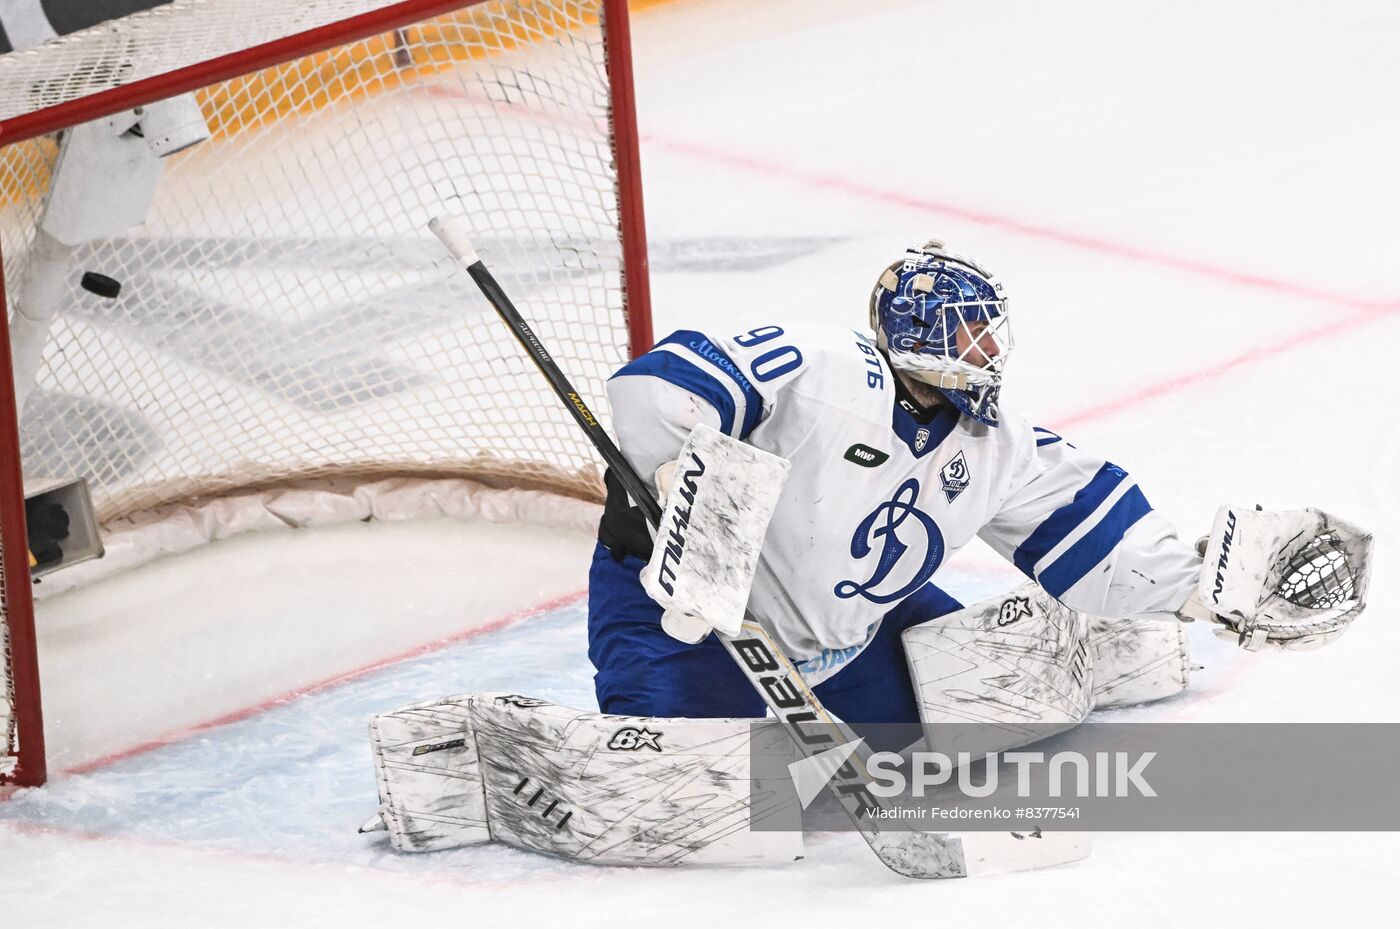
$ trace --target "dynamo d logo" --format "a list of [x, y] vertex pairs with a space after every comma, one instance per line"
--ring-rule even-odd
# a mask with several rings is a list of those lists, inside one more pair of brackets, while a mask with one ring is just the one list
[[[843, 580], [834, 587], [837, 598], [848, 599], [858, 595], [875, 603], [895, 602], [911, 594], [930, 579], [941, 562], [945, 551], [944, 539], [935, 521], [926, 513], [916, 507], [920, 486], [917, 479], [911, 478], [901, 485], [890, 500], [881, 504], [860, 522], [852, 538], [850, 552], [855, 559], [864, 559], [879, 546], [880, 551], [870, 577], [865, 581]], [[895, 569], [903, 560], [905, 567], [898, 574]]]
[[943, 491], [949, 503], [953, 502], [970, 484], [971, 477], [964, 453], [960, 450], [954, 458], [944, 465], [940, 472]]

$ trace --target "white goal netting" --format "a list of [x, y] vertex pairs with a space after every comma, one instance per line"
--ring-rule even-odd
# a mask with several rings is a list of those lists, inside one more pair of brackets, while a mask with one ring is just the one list
[[[139, 199], [124, 181], [92, 185], [64, 133], [0, 147], [0, 247], [14, 346], [24, 476], [86, 477], [103, 523], [166, 505], [314, 479], [407, 475], [465, 477], [597, 498], [602, 483], [593, 452], [490, 308], [425, 227], [431, 216], [446, 212], [467, 216], [479, 251], [585, 397], [602, 408], [603, 382], [629, 355], [603, 0], [498, 0], [472, 5], [202, 88], [193, 94], [211, 138], [160, 160], [154, 192], [141, 223], [91, 236], [81, 230], [116, 203]], [[169, 5], [0, 58], [0, 134], [24, 114], [386, 8], [368, 0], [179, 0]], [[46, 215], [51, 189], [63, 171], [92, 190], [78, 221]], [[133, 152], [154, 142], [150, 125], [121, 126], [85, 146]], [[88, 271], [121, 285], [114, 300], [79, 286]]]

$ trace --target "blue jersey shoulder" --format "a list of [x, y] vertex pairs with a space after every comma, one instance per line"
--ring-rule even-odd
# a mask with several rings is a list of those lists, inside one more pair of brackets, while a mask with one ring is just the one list
[[869, 334], [837, 327], [763, 325], [730, 336], [680, 329], [660, 341], [651, 351], [623, 367], [614, 377], [647, 376], [659, 378], [704, 399], [718, 411], [722, 431], [740, 438], [747, 437], [787, 390], [822, 405], [879, 409], [887, 405], [892, 394], [891, 375]]
[[616, 373], [613, 378], [646, 376], [656, 378], [686, 390], [711, 404], [719, 414], [721, 431], [739, 438], [747, 437], [760, 420], [763, 410], [763, 397], [751, 379], [717, 341], [698, 331], [680, 330], [663, 339], [647, 353], [631, 361]]

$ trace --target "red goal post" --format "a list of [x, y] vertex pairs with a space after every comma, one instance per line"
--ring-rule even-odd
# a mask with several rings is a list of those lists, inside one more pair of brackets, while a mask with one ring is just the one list
[[[607, 374], [653, 342], [626, 0], [410, 0], [381, 7], [370, 0], [178, 0], [0, 58], [0, 309], [0, 784], [38, 785], [46, 771], [24, 503], [24, 478], [85, 477], [101, 524], [128, 523], [146, 513], [270, 487], [412, 475], [534, 487], [596, 500], [602, 484], [593, 456], [483, 301], [436, 250], [424, 223], [439, 211], [467, 214], [480, 246], [591, 402], [600, 402]], [[112, 277], [122, 288], [115, 299], [79, 286], [85, 271]], [[184, 147], [190, 112], [169, 101], [194, 101], [206, 140]]]

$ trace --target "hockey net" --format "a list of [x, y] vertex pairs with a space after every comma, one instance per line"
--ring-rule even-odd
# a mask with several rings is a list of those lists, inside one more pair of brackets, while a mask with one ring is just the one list
[[[149, 511], [272, 487], [409, 475], [471, 479], [598, 498], [602, 480], [591, 449], [474, 287], [453, 266], [424, 225], [439, 212], [466, 216], [479, 250], [590, 403], [601, 401], [607, 376], [649, 338], [623, 3], [612, 0], [375, 3], [371, 0], [177, 0], [170, 4], [0, 58], [0, 242], [13, 347], [20, 455], [0, 492], [13, 498], [20, 462], [25, 478], [80, 476], [88, 480], [100, 523], [109, 525]], [[141, 224], [72, 242], [50, 235], [46, 208], [69, 133], [51, 130], [122, 116], [190, 89], [210, 139], [160, 159], [159, 179]], [[3, 529], [6, 650], [0, 676], [0, 780], [12, 777], [26, 736], [37, 737], [37, 688], [22, 665], [33, 648], [25, 564], [11, 506]], [[85, 271], [120, 283], [115, 299], [80, 286]], [[147, 144], [151, 133], [139, 125], [114, 144]], [[110, 207], [97, 196], [92, 216]]]

